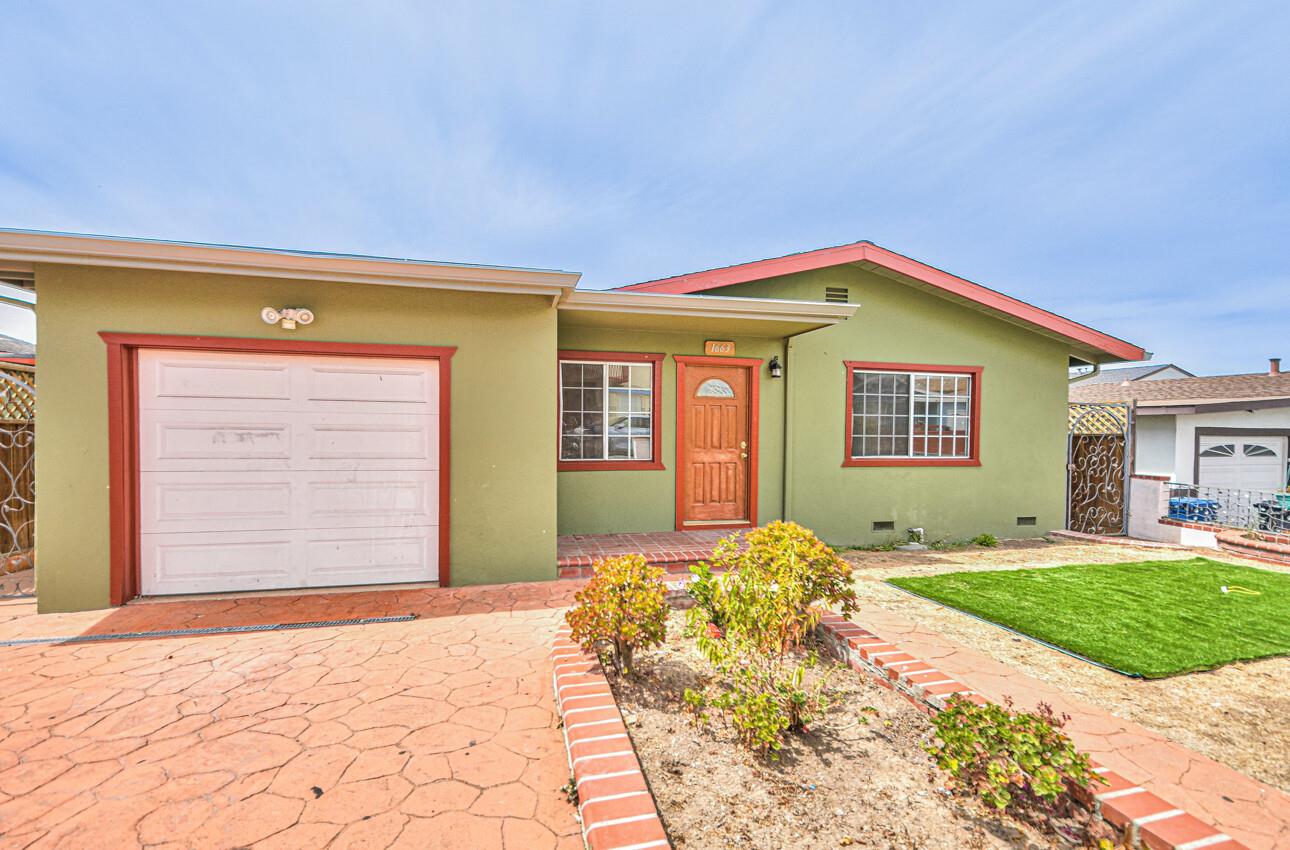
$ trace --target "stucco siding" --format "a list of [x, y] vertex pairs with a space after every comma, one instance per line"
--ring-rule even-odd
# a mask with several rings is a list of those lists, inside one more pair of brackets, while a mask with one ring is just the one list
[[[785, 352], [783, 340], [752, 337], [729, 337], [716, 328], [711, 334], [680, 334], [626, 331], [583, 327], [565, 327], [560, 329], [559, 344], [560, 349], [661, 353], [668, 355], [662, 363], [662, 405], [660, 413], [662, 470], [618, 471], [586, 470], [558, 472], [558, 513], [560, 534], [665, 531], [675, 529], [676, 481], [676, 365], [673, 355], [704, 355], [704, 339], [732, 339], [736, 344], [735, 356], [768, 360], [777, 354], [783, 360]], [[759, 417], [758, 522], [764, 523], [782, 516], [783, 485], [784, 381], [771, 379], [764, 364], [759, 370]], [[554, 465], [556, 448], [553, 443], [549, 454]]]
[[[788, 394], [787, 514], [837, 545], [873, 545], [903, 536], [905, 528], [924, 527], [929, 539], [958, 539], [986, 532], [1010, 538], [1040, 535], [1064, 523], [1064, 504], [1068, 350], [1056, 341], [877, 274], [847, 265], [715, 290], [713, 294], [822, 300], [825, 287], [846, 287], [859, 308], [855, 318], [834, 327], [799, 336], [789, 343], [786, 367]], [[982, 366], [980, 467], [843, 467], [847, 379], [844, 360]], [[895, 531], [872, 531], [873, 522], [893, 521]], [[1018, 526], [1017, 517], [1035, 516], [1034, 526]]]
[[[548, 298], [292, 280], [42, 265], [37, 269], [38, 331], [41, 346], [37, 465], [41, 493], [37, 504], [39, 603], [41, 611], [80, 610], [108, 605], [109, 548], [106, 357], [99, 331], [448, 346], [459, 348], [452, 361], [450, 562], [453, 584], [549, 579], [555, 577], [555, 380], [556, 316]], [[314, 324], [290, 332], [263, 323], [258, 314], [263, 306], [308, 306], [318, 315]]]

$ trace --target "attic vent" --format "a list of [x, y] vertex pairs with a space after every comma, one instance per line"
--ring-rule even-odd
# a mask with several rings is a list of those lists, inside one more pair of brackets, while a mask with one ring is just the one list
[[845, 287], [825, 287], [825, 292], [824, 301], [834, 303], [849, 303], [849, 289]]

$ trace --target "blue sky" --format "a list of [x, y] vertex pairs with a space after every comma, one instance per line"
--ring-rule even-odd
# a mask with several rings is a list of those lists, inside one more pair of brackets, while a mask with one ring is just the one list
[[[459, 3], [4, 2], [5, 48], [0, 83], [0, 225], [572, 269], [598, 288], [866, 238], [1141, 344], [1163, 359], [1206, 373], [1255, 371], [1290, 343], [1290, 4], [1272, 2], [1052, 3]], [[30, 327], [5, 310], [0, 331], [29, 337]]]

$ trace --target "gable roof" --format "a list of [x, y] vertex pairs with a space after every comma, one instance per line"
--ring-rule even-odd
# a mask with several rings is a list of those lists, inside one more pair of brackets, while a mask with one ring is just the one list
[[1231, 402], [1269, 402], [1290, 398], [1290, 373], [1254, 373], [1248, 374], [1112, 383], [1075, 382], [1069, 386], [1069, 399], [1075, 402], [1108, 402], [1135, 401], [1141, 407], [1183, 407]]
[[914, 285], [1044, 334], [1070, 343], [1083, 359], [1095, 362], [1144, 360], [1150, 356], [1140, 347], [1048, 311], [866, 241], [854, 243], [623, 286], [619, 290], [677, 294], [692, 294], [737, 284], [846, 264], [854, 264]]
[[1193, 374], [1173, 364], [1165, 363], [1160, 364], [1126, 367], [1110, 368], [1089, 376], [1073, 379], [1071, 383], [1086, 383], [1090, 384], [1107, 383], [1120, 383], [1126, 381], [1140, 381], [1160, 372], [1171, 368], [1180, 372], [1187, 377], [1195, 377]]

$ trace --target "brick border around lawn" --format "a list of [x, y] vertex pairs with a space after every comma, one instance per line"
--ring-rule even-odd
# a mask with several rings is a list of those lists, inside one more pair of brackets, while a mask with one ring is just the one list
[[[1086, 792], [1085, 800], [1110, 824], [1121, 833], [1129, 847], [1144, 847], [1155, 850], [1248, 850], [1247, 846], [1231, 838], [1203, 821], [1095, 762], [1094, 769], [1106, 783]], [[958, 695], [980, 705], [989, 701], [928, 663], [904, 652], [878, 635], [838, 615], [829, 613], [823, 616], [817, 632], [838, 658], [856, 670], [873, 676], [884, 686], [899, 693], [924, 712], [932, 714], [944, 709], [949, 698]]]
[[555, 634], [551, 655], [556, 706], [562, 720], [563, 732], [585, 845], [592, 850], [652, 850], [671, 846], [612, 691], [597, 658], [585, 653], [569, 639], [569, 628], [563, 625]]

